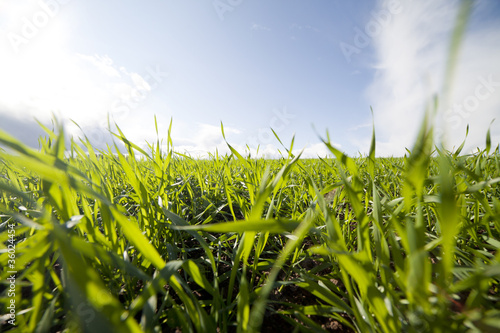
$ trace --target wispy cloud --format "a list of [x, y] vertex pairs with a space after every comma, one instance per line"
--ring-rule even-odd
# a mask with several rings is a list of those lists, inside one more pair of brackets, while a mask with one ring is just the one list
[[315, 32], [320, 32], [320, 30], [314, 26], [308, 25], [303, 25], [295, 23], [294, 23], [290, 26], [290, 30], [309, 30]]
[[[369, 102], [374, 107], [377, 136], [377, 150], [380, 155], [403, 155], [405, 146], [411, 149], [426, 106], [434, 94], [440, 94], [443, 83], [444, 72], [448, 59], [448, 48], [458, 9], [459, 2], [439, 1], [426, 1], [403, 1], [401, 14], [395, 15], [379, 35], [374, 38], [373, 44], [377, 57], [374, 80], [366, 92]], [[500, 59], [500, 23], [494, 22], [468, 32], [461, 53], [457, 72], [453, 84], [450, 105], [463, 104], [467, 97], [473, 95], [482, 78], [487, 80], [490, 75], [494, 82], [500, 82], [500, 67], [496, 59]], [[456, 111], [440, 110], [438, 129], [446, 132], [449, 146], [455, 145], [463, 139], [467, 122], [472, 127], [468, 141], [470, 147], [483, 145], [485, 132], [488, 124], [498, 113], [500, 106], [500, 87], [494, 83], [487, 99], [480, 102], [474, 110], [474, 116], [464, 117], [457, 126], [450, 126], [452, 116], [460, 116]], [[474, 15], [482, 15], [487, 8], [482, 1], [475, 9]], [[492, 132], [498, 136], [500, 125]]]
[[364, 128], [368, 128], [372, 127], [372, 123], [365, 123], [361, 124], [354, 126], [350, 128], [348, 128], [348, 131], [352, 131], [353, 132]]
[[[203, 156], [207, 155], [207, 152], [213, 153], [217, 150], [221, 153], [228, 152], [229, 150], [223, 139], [220, 124], [219, 126], [203, 123], [198, 123], [194, 132], [194, 135], [186, 136], [178, 132], [176, 133], [173, 141], [176, 151], [187, 153], [196, 156], [196, 155]], [[227, 138], [230, 138], [241, 133], [238, 129], [227, 126], [224, 126], [224, 132]]]
[[268, 27], [260, 24], [254, 23], [253, 22], [250, 29], [256, 31], [270, 31], [272, 30]]
[[92, 56], [80, 54], [77, 55], [82, 59], [87, 61], [93, 65], [105, 74], [111, 77], [115, 77], [119, 78], [121, 77], [120, 73], [115, 67], [113, 64], [113, 60], [107, 55], [102, 56], [95, 54], [97, 55]]

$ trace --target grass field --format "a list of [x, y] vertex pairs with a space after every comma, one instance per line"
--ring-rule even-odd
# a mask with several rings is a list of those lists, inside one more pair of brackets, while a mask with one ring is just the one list
[[6, 134], [0, 132], [0, 207], [2, 331], [20, 332], [140, 332], [266, 332], [271, 331], [322, 332], [326, 331], [389, 332], [495, 332], [500, 326], [499, 282], [500, 278], [500, 148], [492, 149], [490, 135], [486, 135], [486, 149], [469, 154], [445, 151], [433, 146], [432, 129], [424, 124], [414, 147], [403, 158], [375, 158], [375, 136], [368, 156], [350, 158], [325, 141], [334, 158], [303, 159], [292, 154], [293, 140], [281, 159], [268, 160], [245, 157], [230, 146], [232, 154], [197, 160], [174, 152], [169, 134], [166, 142], [154, 142], [146, 152], [129, 141], [119, 129], [115, 135], [118, 143], [126, 147], [126, 155], [116, 146], [104, 151], [95, 151], [88, 141], [66, 143], [61, 126], [40, 139], [41, 150], [30, 149]]

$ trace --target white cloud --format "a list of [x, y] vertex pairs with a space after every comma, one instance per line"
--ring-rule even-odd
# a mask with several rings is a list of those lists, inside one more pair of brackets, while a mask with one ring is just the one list
[[[0, 117], [7, 117], [28, 122], [35, 118], [48, 124], [53, 114], [67, 126], [69, 134], [80, 134], [76, 127], [71, 124], [70, 119], [76, 121], [97, 145], [105, 143], [107, 134], [106, 128], [108, 114], [126, 130], [132, 128], [140, 142], [150, 138], [149, 134], [141, 130], [137, 125], [146, 122], [153, 123], [152, 116], [145, 117], [141, 106], [153, 89], [158, 85], [157, 78], [165, 73], [158, 72], [158, 66], [145, 67], [140, 74], [115, 64], [111, 56], [98, 54], [92, 55], [78, 54], [67, 48], [67, 42], [71, 37], [71, 18], [66, 16], [65, 5], [53, 3], [49, 9], [38, 1], [14, 2], [2, 2], [0, 14], [0, 90]], [[15, 34], [27, 39], [19, 45], [14, 45], [6, 38], [10, 35]], [[31, 31], [30, 24], [35, 24], [36, 30]], [[6, 15], [4, 10], [9, 10], [10, 15]], [[39, 21], [48, 17], [48, 22]]]
[[[48, 124], [53, 114], [66, 125], [70, 134], [78, 135], [79, 131], [69, 120], [76, 121], [96, 145], [103, 144], [107, 136], [106, 126], [108, 114], [124, 128], [133, 128], [136, 133], [142, 132], [136, 125], [145, 119], [141, 111], [141, 104], [148, 96], [152, 89], [150, 83], [140, 74], [128, 71], [115, 65], [112, 59], [106, 55], [88, 55], [76, 54], [65, 48], [66, 33], [57, 29], [45, 32], [41, 37], [44, 43], [34, 40], [18, 55], [10, 48], [0, 48], [0, 92], [0, 116], [9, 117], [29, 121], [35, 118]], [[145, 141], [143, 136], [140, 141]], [[149, 120], [152, 123], [152, 116]]]
[[[402, 12], [393, 15], [391, 20], [378, 36], [374, 36], [373, 43], [377, 58], [375, 78], [367, 91], [367, 96], [374, 110], [377, 136], [377, 155], [401, 155], [405, 153], [404, 147], [411, 148], [422, 120], [424, 111], [433, 94], [440, 93], [443, 83], [444, 73], [447, 63], [451, 32], [454, 27], [459, 1], [427, 1], [402, 1]], [[500, 67], [498, 61], [500, 57], [500, 26], [497, 22], [468, 31], [460, 55], [457, 74], [453, 81], [450, 105], [463, 104], [467, 97], [475, 94], [476, 87], [491, 74], [494, 82], [500, 82]], [[467, 122], [472, 127], [468, 141], [470, 147], [483, 146], [486, 129], [492, 118], [499, 114], [500, 104], [500, 86], [496, 86], [486, 99], [481, 100], [477, 108], [466, 117], [446, 107], [440, 111], [440, 128], [446, 127], [448, 146], [458, 145], [463, 138]], [[483, 1], [475, 9], [476, 16], [482, 10], [488, 10]], [[458, 115], [462, 118], [459, 125], [449, 126]], [[497, 135], [500, 127], [497, 125], [493, 132]]]
[[314, 26], [309, 25], [305, 25], [305, 26], [295, 23], [294, 23], [288, 28], [291, 30], [301, 30], [305, 29], [307, 30], [311, 30], [315, 32], [320, 32], [320, 30]]
[[[172, 136], [175, 151], [195, 157], [207, 157], [209, 153], [215, 153], [217, 149], [219, 154], [231, 153], [223, 138], [220, 125], [219, 126], [202, 123], [196, 123], [196, 129], [188, 128], [192, 125], [174, 123]], [[235, 128], [227, 126], [224, 126], [224, 132], [231, 145], [235, 147], [238, 151], [244, 152], [245, 148], [241, 146], [232, 144], [231, 138], [241, 133], [241, 131]], [[187, 137], [186, 134], [192, 134]]]
[[113, 65], [113, 60], [107, 55], [102, 56], [98, 55], [91, 56], [79, 54], [77, 55], [82, 59], [87, 61], [93, 65], [98, 69], [108, 76], [120, 78], [120, 73]]
[[256, 30], [271, 31], [271, 29], [267, 27], [256, 23], [252, 23], [251, 28], [251, 30]]
[[[323, 158], [326, 157], [331, 157], [333, 156], [326, 145], [324, 143], [320, 142], [320, 143], [311, 144], [305, 147], [301, 156], [303, 158], [318, 158], [318, 156]], [[332, 144], [334, 147], [340, 149], [342, 145], [338, 144]], [[301, 150], [297, 149], [298, 150], [294, 150], [294, 154], [298, 154]]]
[[[230, 150], [222, 136], [220, 126], [198, 123], [195, 132], [195, 136], [187, 137], [182, 135], [184, 124], [174, 124], [173, 142], [175, 151], [194, 157], [207, 158], [209, 153], [215, 153], [216, 150], [220, 155], [231, 154]], [[257, 158], [280, 158], [288, 154], [284, 148], [272, 143], [264, 143], [256, 147], [251, 146], [250, 149], [244, 144], [239, 143], [244, 132], [232, 127], [224, 126], [224, 131], [229, 144], [243, 156], [251, 156]], [[295, 148], [292, 153], [296, 155], [302, 152], [302, 158], [332, 157], [332, 155], [324, 143], [319, 143], [309, 144], [302, 148]], [[340, 144], [333, 144], [334, 147], [341, 148]]]
[[142, 76], [136, 73], [120, 72], [114, 66], [110, 58], [106, 56], [85, 56], [73, 54], [56, 44], [52, 47], [34, 48], [32, 53], [25, 53], [20, 61], [0, 53], [0, 70], [3, 74], [0, 78], [0, 90], [4, 92], [0, 98], [0, 114], [13, 115], [18, 119], [37, 118], [44, 122], [49, 121], [53, 113], [64, 122], [71, 119], [83, 126], [103, 127], [106, 123], [108, 113], [116, 120], [134, 123], [141, 115], [130, 111], [140, 107], [140, 103], [144, 100], [151, 91], [151, 87]]

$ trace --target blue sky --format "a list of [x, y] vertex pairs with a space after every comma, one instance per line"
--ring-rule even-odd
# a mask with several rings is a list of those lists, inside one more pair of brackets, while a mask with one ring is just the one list
[[[53, 112], [66, 124], [68, 132], [76, 136], [82, 135], [70, 120], [76, 121], [96, 146], [102, 147], [111, 140], [105, 130], [107, 115], [111, 116], [132, 140], [140, 144], [155, 139], [154, 114], [159, 122], [160, 136], [164, 137], [172, 118], [175, 150], [198, 156], [215, 151], [228, 152], [219, 128], [223, 121], [228, 142], [243, 152], [248, 144], [254, 156], [258, 145], [263, 156], [277, 156], [280, 146], [269, 128], [273, 129], [287, 146], [295, 133], [297, 149], [305, 148], [305, 156], [324, 156], [327, 152], [319, 137], [329, 131], [332, 142], [351, 155], [368, 153], [373, 106], [379, 156], [402, 155], [413, 144], [425, 106], [433, 94], [441, 94], [450, 38], [460, 1], [295, 1], [231, 0], [209, 1], [133, 1], [53, 0], [25, 1], [3, 0], [0, 6], [0, 127], [32, 144], [37, 133], [33, 118], [49, 123]], [[495, 0], [480, 0], [475, 3], [449, 99], [442, 100], [437, 122], [438, 131], [448, 147], [457, 146], [464, 137], [466, 124], [470, 126], [467, 150], [484, 146], [486, 132], [491, 121], [500, 114], [500, 3]], [[494, 145], [500, 141], [500, 118], [491, 125]]]

